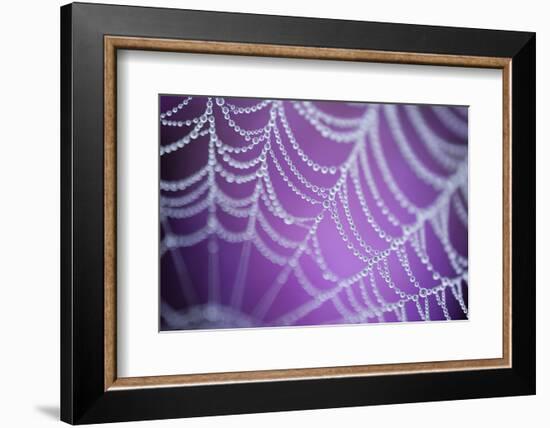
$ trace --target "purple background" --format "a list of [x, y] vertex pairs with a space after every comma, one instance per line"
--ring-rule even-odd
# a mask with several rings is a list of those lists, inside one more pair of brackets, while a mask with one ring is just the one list
[[[160, 330], [250, 327], [287, 325], [285, 316], [315, 300], [292, 272], [276, 294], [271, 304], [258, 311], [277, 277], [285, 267], [274, 264], [261, 254], [254, 245], [250, 245], [249, 262], [243, 282], [242, 299], [235, 299], [235, 285], [239, 262], [244, 253], [244, 243], [228, 243], [213, 233], [194, 246], [166, 248], [166, 235], [187, 236], [204, 228], [210, 216], [208, 208], [189, 218], [166, 218], [165, 198], [185, 196], [204, 183], [205, 178], [183, 191], [161, 191], [161, 219]], [[378, 110], [377, 122], [383, 154], [400, 189], [416, 205], [427, 208], [441, 193], [418, 178], [396, 143], [382, 105], [313, 101], [313, 105], [319, 111], [341, 118], [359, 118], [371, 109]], [[290, 325], [322, 325], [329, 324], [403, 321], [399, 309], [373, 316], [367, 312], [380, 305], [366, 276], [363, 291], [358, 283], [351, 284], [349, 292], [344, 290], [298, 319], [292, 319]], [[339, 143], [326, 138], [299, 113], [290, 100], [283, 100], [282, 105], [293, 133], [304, 152], [317, 163], [330, 166], [343, 164], [353, 149], [354, 144]], [[210, 134], [206, 134], [169, 153], [162, 153], [160, 160], [160, 176], [162, 183], [175, 182], [193, 174], [208, 163]], [[323, 256], [331, 270], [340, 277], [348, 277], [365, 268], [366, 264], [351, 253], [327, 212], [316, 232]], [[188, 96], [161, 95], [160, 146], [165, 147], [189, 134], [194, 127], [176, 123], [202, 116], [209, 97], [198, 96], [169, 117], [164, 113], [181, 104]], [[448, 317], [434, 294], [404, 303], [406, 321], [423, 321], [418, 306], [429, 309], [429, 320], [462, 319], [468, 318], [450, 286], [444, 290]], [[418, 110], [434, 135], [452, 145], [467, 147], [467, 138], [435, 114], [440, 108], [457, 123], [467, 127], [467, 108], [418, 106]], [[445, 177], [451, 177], [456, 171], [443, 168], [430, 154], [402, 105], [396, 105], [399, 122], [409, 146], [426, 169]], [[278, 199], [293, 216], [317, 216], [323, 205], [312, 206], [292, 192], [276, 169], [273, 160], [267, 155], [268, 173]], [[369, 134], [364, 138], [370, 171], [385, 203], [401, 224], [414, 222], [416, 217], [399, 206], [383, 179], [380, 168], [375, 159]], [[347, 178], [350, 212], [360, 235], [368, 245], [381, 251], [391, 245], [379, 236], [367, 222], [354, 191], [354, 185]], [[290, 159], [305, 178], [319, 186], [333, 186], [340, 174], [323, 174], [310, 169], [292, 148], [278, 115], [275, 123]], [[426, 225], [425, 236], [431, 264], [443, 276], [457, 276], [431, 225]], [[212, 97], [216, 134], [222, 142], [234, 148], [249, 144], [229, 126], [216, 99]], [[467, 259], [467, 228], [460, 220], [451, 202], [447, 215], [450, 244]], [[389, 235], [401, 236], [403, 228], [391, 224], [376, 203], [366, 183], [363, 172], [359, 170], [361, 189], [375, 220]], [[321, 270], [309, 254], [302, 254], [298, 261], [311, 284], [322, 293], [335, 287], [335, 282], [324, 279]], [[407, 242], [404, 247], [409, 259], [411, 270], [422, 288], [431, 289], [441, 284], [441, 279], [435, 279]], [[293, 224], [286, 224], [275, 216], [259, 201], [259, 209], [277, 233], [291, 240], [302, 241], [308, 231]], [[236, 125], [248, 130], [264, 127], [270, 118], [271, 104], [258, 111], [247, 114], [229, 114]], [[419, 291], [409, 280], [396, 255], [393, 251], [387, 261], [394, 285], [408, 294], [418, 295]], [[258, 179], [243, 184], [229, 183], [216, 173], [215, 184], [232, 198], [245, 198], [253, 193]], [[249, 219], [231, 216], [220, 209], [218, 201], [215, 216], [225, 229], [237, 232], [245, 230]], [[271, 131], [271, 148], [287, 176], [304, 194], [322, 199], [299, 182], [286, 163]], [[380, 297], [389, 304], [398, 302], [400, 298], [384, 281], [375, 265], [373, 271]], [[293, 251], [273, 241], [256, 221], [255, 232], [268, 247], [282, 256], [291, 256]], [[247, 98], [224, 98], [223, 106], [245, 107], [255, 105], [263, 100]], [[264, 144], [260, 143], [249, 152], [231, 155], [235, 160], [244, 161], [258, 157]], [[222, 154], [216, 153], [216, 162], [235, 175], [245, 175], [258, 169], [240, 170], [224, 163]], [[361, 250], [347, 223], [342, 205], [338, 203], [336, 208], [349, 239]], [[466, 277], [454, 288], [462, 292], [465, 308], [468, 302]], [[454, 195], [467, 210], [467, 197], [457, 190]], [[207, 192], [185, 207], [191, 207], [207, 197]], [[355, 129], [329, 125], [332, 130], [347, 131]], [[209, 121], [201, 128], [208, 131]], [[209, 278], [217, 271], [216, 279]]]

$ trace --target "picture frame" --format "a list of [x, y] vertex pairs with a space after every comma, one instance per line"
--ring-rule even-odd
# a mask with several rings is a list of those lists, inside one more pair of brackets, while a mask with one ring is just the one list
[[[535, 33], [518, 32], [198, 11], [74, 3], [61, 7], [61, 420], [77, 424], [384, 404], [535, 394]], [[121, 50], [357, 62], [497, 69], [502, 71], [502, 159], [495, 161], [502, 165], [502, 264], [502, 356], [498, 358], [298, 368], [129, 377], [117, 376], [117, 186], [117, 52]]]

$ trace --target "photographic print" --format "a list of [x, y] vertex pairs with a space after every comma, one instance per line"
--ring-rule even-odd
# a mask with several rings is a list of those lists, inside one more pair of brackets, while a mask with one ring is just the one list
[[468, 319], [468, 107], [462, 106], [424, 105], [287, 99], [267, 99], [198, 95], [159, 95], [160, 185], [159, 212], [160, 302], [160, 331], [381, 323], [452, 321]]

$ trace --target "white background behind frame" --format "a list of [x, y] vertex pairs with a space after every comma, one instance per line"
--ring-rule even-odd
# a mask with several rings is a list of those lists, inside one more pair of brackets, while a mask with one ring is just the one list
[[[123, 377], [377, 364], [495, 358], [502, 355], [502, 70], [491, 69], [235, 56], [119, 50], [117, 68], [117, 269], [117, 375]], [[226, 330], [189, 331], [158, 333], [158, 267], [158, 93], [187, 94], [210, 94], [228, 96], [465, 105], [469, 106], [469, 291], [470, 317], [469, 321], [400, 323]], [[491, 169], [486, 168], [486, 159], [491, 159]]]
[[[18, 352], [2, 352], [0, 369], [4, 386], [2, 397], [11, 401], [3, 409], [2, 420], [12, 428], [59, 427], [59, 152], [56, 145], [59, 140], [59, 8], [66, 0], [29, 0], [25, 2], [7, 2], [2, 8], [3, 23], [0, 33], [5, 40], [17, 39], [17, 43], [5, 43], [3, 54], [18, 66], [3, 68], [0, 83], [3, 99], [0, 108], [4, 126], [0, 128], [0, 139], [13, 144], [2, 144], [3, 154], [0, 158], [0, 175], [4, 200], [10, 203], [2, 213], [0, 253], [4, 260], [0, 274], [2, 302], [7, 302], [0, 313], [4, 347]], [[125, 0], [124, 4], [218, 10], [420, 24], [537, 31], [537, 77], [537, 111], [537, 265], [544, 266], [550, 258], [550, 193], [547, 186], [550, 181], [550, 145], [549, 104], [547, 98], [550, 90], [550, 60], [550, 28], [547, 24], [547, 5], [541, 1], [504, 2], [465, 0], [442, 7], [438, 0], [370, 2], [343, 0], [334, 2], [299, 2], [292, 0], [269, 2], [242, 0]], [[546, 269], [537, 270], [537, 396], [532, 396], [415, 403], [392, 405], [298, 411], [125, 423], [123, 427], [232, 428], [329, 427], [400, 426], [405, 423], [408, 428], [440, 427], [443, 421], [446, 428], [464, 428], [486, 423], [503, 428], [514, 428], [524, 425], [526, 420], [545, 420], [550, 399], [550, 314], [545, 307], [550, 298]], [[20, 145], [21, 129], [28, 129], [30, 100], [43, 100], [49, 106], [33, 116], [32, 127], [40, 132], [41, 138], [33, 138]], [[42, 188], [31, 197], [20, 189], [35, 189], [38, 179]], [[24, 159], [28, 174], [21, 174], [21, 162], [16, 159]], [[120, 0], [92, 0], [96, 3], [121, 3]], [[31, 363], [21, 355], [39, 355]], [[32, 387], [22, 379], [22, 372], [26, 379], [33, 379]], [[36, 221], [36, 208], [40, 207], [40, 222]], [[21, 46], [33, 46], [32, 55]], [[20, 302], [25, 302], [23, 317]], [[38, 78], [36, 64], [41, 64]], [[16, 176], [18, 185], [13, 185]]]

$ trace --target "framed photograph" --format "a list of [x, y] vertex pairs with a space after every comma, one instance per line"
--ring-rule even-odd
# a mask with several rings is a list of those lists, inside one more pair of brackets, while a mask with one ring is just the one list
[[75, 424], [535, 394], [535, 37], [534, 33], [75, 3], [61, 7], [61, 275], [61, 420]]

